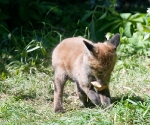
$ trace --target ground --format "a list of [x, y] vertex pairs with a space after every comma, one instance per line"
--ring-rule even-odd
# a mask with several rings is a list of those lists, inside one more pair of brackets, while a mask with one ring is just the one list
[[3, 125], [11, 125], [16, 124], [20, 125], [24, 124], [28, 124], [35, 125], [33, 124], [46, 125], [50, 124], [57, 125], [80, 125], [113, 125], [111, 124], [120, 125], [124, 125], [122, 124], [131, 125], [135, 124], [140, 125], [146, 125], [150, 124], [150, 68], [149, 66], [150, 62], [150, 58], [140, 57], [131, 58], [119, 59], [112, 74], [110, 85], [111, 94], [112, 98], [112, 110], [103, 109], [99, 107], [91, 108], [85, 108], [79, 100], [74, 90], [73, 83], [69, 81], [66, 83], [64, 95], [64, 105], [65, 113], [53, 113], [53, 71], [51, 65], [42, 71], [35, 70], [34, 73], [26, 73], [20, 71], [16, 73], [16, 70], [12, 68], [12, 73], [14, 70], [14, 74], [10, 76], [6, 79], [0, 82], [0, 123]]

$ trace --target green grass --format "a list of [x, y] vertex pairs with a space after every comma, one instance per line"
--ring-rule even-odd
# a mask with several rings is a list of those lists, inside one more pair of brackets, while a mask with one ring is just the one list
[[150, 125], [150, 67], [147, 65], [150, 64], [150, 59], [142, 57], [133, 57], [135, 56], [127, 58], [121, 60], [119, 59], [115, 68], [112, 75], [111, 79], [110, 88], [113, 102], [111, 110], [101, 109], [100, 107], [96, 107], [91, 109], [83, 107], [81, 103], [75, 93], [73, 88], [74, 88], [72, 83], [69, 81], [65, 87], [64, 98], [64, 107], [66, 112], [64, 114], [58, 113], [55, 114], [53, 111], [53, 72], [51, 67], [45, 69], [41, 72], [35, 69], [34, 73], [28, 73], [20, 71], [16, 73], [16, 69], [14, 67], [10, 67], [7, 70], [11, 72], [11, 76], [0, 82], [0, 125], [28, 125], [26, 124], [34, 125], [50, 125], [48, 124], [57, 125]]

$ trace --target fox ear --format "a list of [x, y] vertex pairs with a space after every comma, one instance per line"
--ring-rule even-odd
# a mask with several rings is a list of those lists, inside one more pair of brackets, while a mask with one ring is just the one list
[[109, 41], [111, 44], [115, 46], [115, 48], [117, 48], [120, 42], [120, 34], [118, 33], [114, 35]]
[[98, 52], [97, 51], [96, 47], [92, 44], [84, 40], [83, 41], [88, 50], [94, 54]]

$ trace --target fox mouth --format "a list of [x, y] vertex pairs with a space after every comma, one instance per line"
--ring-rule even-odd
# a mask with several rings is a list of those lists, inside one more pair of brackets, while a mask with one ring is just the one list
[[97, 81], [91, 82], [92, 86], [93, 85], [96, 92], [101, 91], [109, 87], [106, 85], [102, 85], [97, 82]]
[[96, 83], [102, 86], [105, 85], [103, 86], [109, 85], [103, 82], [99, 82], [102, 81], [97, 79], [93, 76], [92, 76], [90, 81], [93, 82], [98, 82]]

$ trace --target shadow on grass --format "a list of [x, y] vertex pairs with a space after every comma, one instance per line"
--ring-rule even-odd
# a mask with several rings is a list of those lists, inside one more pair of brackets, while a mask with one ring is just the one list
[[126, 95], [121, 95], [117, 97], [112, 97], [111, 100], [112, 98], [112, 103], [116, 104], [118, 102], [122, 102], [128, 99], [130, 99], [136, 102], [142, 102], [143, 104], [144, 100], [142, 97], [134, 95], [131, 96], [130, 94], [124, 94]]
[[31, 100], [36, 98], [36, 94], [34, 93], [32, 94], [25, 94], [15, 95], [14, 97], [16, 101], [21, 99], [24, 100]]

